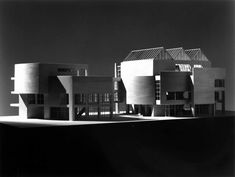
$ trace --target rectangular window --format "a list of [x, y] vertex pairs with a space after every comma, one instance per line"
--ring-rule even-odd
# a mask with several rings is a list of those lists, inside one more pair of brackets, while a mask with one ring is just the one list
[[117, 67], [117, 77], [121, 77], [121, 66], [119, 64]]
[[118, 92], [114, 92], [114, 101], [117, 102], [119, 101], [118, 94]]
[[44, 95], [42, 94], [37, 94], [37, 104], [44, 104]]
[[88, 94], [88, 102], [91, 103], [97, 103], [98, 101], [98, 94], [96, 93], [92, 93]]
[[175, 92], [166, 92], [166, 96], [167, 100], [175, 100]]
[[50, 110], [50, 114], [52, 118], [52, 119], [59, 120], [67, 120], [69, 115], [69, 109], [67, 108], [53, 107], [52, 106]]
[[215, 92], [215, 101], [218, 101], [219, 99], [219, 92]]
[[86, 98], [87, 98], [85, 94], [82, 93], [80, 99], [81, 104], [82, 103], [86, 103]]
[[104, 102], [104, 95], [103, 94], [99, 94], [99, 100], [100, 102]]
[[90, 94], [92, 93], [88, 94], [88, 102], [91, 103], [93, 102], [92, 96], [94, 95]]
[[69, 95], [67, 93], [65, 96], [65, 100], [66, 104], [69, 104]]
[[98, 101], [98, 95], [99, 94], [95, 93], [93, 95], [93, 100], [96, 104]]
[[191, 70], [191, 66], [188, 64], [176, 64], [175, 66], [175, 70], [180, 71], [186, 71], [190, 72]]
[[114, 83], [114, 90], [118, 90], [118, 82], [116, 80]]
[[110, 100], [110, 94], [109, 93], [105, 93], [104, 96], [104, 102], [109, 102]]
[[219, 102], [223, 100], [223, 98], [222, 91], [216, 91], [215, 94], [215, 101], [219, 101]]
[[207, 104], [204, 104], [200, 105], [196, 105], [196, 113], [200, 115], [204, 115], [209, 114], [209, 105]]
[[193, 68], [203, 68], [202, 65], [197, 64], [193, 66], [195, 67]]
[[155, 85], [156, 91], [156, 100], [160, 100], [160, 80], [156, 80], [155, 83], [156, 87]]
[[58, 68], [57, 71], [59, 72], [66, 73], [70, 72], [68, 73], [73, 72], [73, 69], [69, 68]]
[[82, 96], [79, 94], [75, 94], [75, 104], [80, 104], [82, 102], [80, 100], [82, 99], [80, 97]]
[[28, 104], [36, 104], [35, 94], [28, 94], [27, 96]]
[[80, 94], [75, 94], [75, 104], [82, 104], [86, 103], [85, 96], [86, 95], [82, 93]]
[[225, 82], [224, 79], [215, 79], [215, 87], [224, 87], [225, 86]]
[[78, 71], [79, 75], [80, 76], [85, 76], [85, 70], [86, 69], [83, 68], [79, 69], [79, 73]]
[[184, 97], [183, 93], [185, 92], [175, 92], [176, 96], [175, 94], [176, 100], [184, 100]]
[[167, 100], [186, 100], [191, 99], [191, 92], [187, 91], [183, 92], [166, 92], [166, 96]]
[[188, 97], [185, 98], [189, 100], [192, 98], [192, 94], [189, 90], [188, 92]]
[[67, 104], [65, 105], [69, 104], [69, 98], [68, 94], [60, 94], [60, 100], [61, 104]]

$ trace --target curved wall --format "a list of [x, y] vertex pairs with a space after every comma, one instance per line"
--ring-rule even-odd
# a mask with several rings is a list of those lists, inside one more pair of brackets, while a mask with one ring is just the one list
[[133, 77], [125, 78], [123, 81], [126, 89], [127, 97], [127, 104], [148, 104], [150, 105], [155, 104], [155, 81], [153, 76], [135, 76], [137, 77]]
[[25, 64], [16, 64], [15, 66], [14, 81], [15, 79], [14, 86], [14, 92], [18, 93], [27, 94], [34, 93], [38, 93], [39, 91], [39, 64], [37, 63], [29, 63]]

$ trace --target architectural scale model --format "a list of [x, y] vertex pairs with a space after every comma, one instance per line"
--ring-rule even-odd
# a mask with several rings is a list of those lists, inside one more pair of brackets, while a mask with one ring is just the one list
[[116, 115], [121, 114], [140, 114], [146, 116], [190, 116], [215, 115], [217, 111], [225, 112], [225, 69], [219, 68], [212, 68], [210, 62], [200, 49], [191, 49], [185, 50], [182, 48], [165, 49], [162, 47], [131, 51], [121, 64], [114, 67], [114, 77], [89, 76], [88, 66], [84, 64], [54, 64], [30, 63], [16, 64], [14, 76], [14, 89], [13, 94], [18, 94], [19, 99], [19, 103], [10, 105], [19, 107], [19, 116], [23, 118], [36, 118], [58, 120], [80, 120], [80, 118], [95, 117], [93, 118], [107, 117], [112, 118]]

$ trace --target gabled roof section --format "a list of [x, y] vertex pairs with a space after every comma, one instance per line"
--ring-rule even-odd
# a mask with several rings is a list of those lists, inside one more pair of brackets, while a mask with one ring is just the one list
[[178, 47], [180, 48], [176, 48], [166, 49], [166, 52], [175, 60], [190, 60], [189, 56], [187, 55], [182, 47]]
[[205, 55], [203, 53], [200, 48], [195, 48], [197, 49], [189, 49], [185, 50], [185, 53], [189, 56], [191, 60], [204, 61], [209, 61]]
[[124, 60], [125, 61], [141, 60], [144, 59], [155, 59], [160, 60], [165, 59], [164, 48], [162, 47], [158, 47], [156, 48], [150, 48], [146, 49], [136, 50], [131, 51], [128, 55]]
[[175, 48], [166, 49], [165, 51], [164, 47], [155, 47], [157, 48], [152, 48], [136, 50], [131, 51], [128, 55], [124, 60], [125, 61], [143, 60], [145, 59], [164, 60], [179, 60], [188, 61], [192, 60], [201, 61], [209, 61], [205, 55], [203, 53], [200, 48], [190, 49], [185, 50], [181, 47]]

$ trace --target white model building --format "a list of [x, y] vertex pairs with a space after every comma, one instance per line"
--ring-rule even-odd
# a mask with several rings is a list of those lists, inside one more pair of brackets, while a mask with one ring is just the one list
[[19, 99], [19, 103], [10, 105], [19, 107], [19, 116], [23, 118], [34, 118], [68, 120], [79, 120], [80, 118], [95, 117], [95, 118], [106, 117], [112, 118], [114, 113], [119, 114], [124, 112], [129, 113], [140, 114], [148, 116], [192, 116], [215, 115], [217, 111], [225, 112], [225, 70], [221, 68], [212, 68], [210, 62], [200, 49], [191, 49], [185, 50], [181, 48], [165, 49], [162, 47], [148, 49], [132, 50], [129, 54], [119, 66], [115, 65], [115, 77], [91, 76], [88, 75], [88, 66], [83, 64], [54, 64], [32, 63], [16, 64], [14, 76], [14, 89], [13, 94], [17, 94]]
[[225, 111], [225, 69], [219, 68], [212, 68], [211, 63], [199, 48], [185, 50], [181, 48], [164, 49], [163, 47], [156, 47], [158, 48], [153, 48], [137, 50], [132, 50], [120, 65], [120, 76], [124, 84], [126, 91], [126, 102], [133, 109], [135, 113], [139, 113], [145, 115], [160, 116], [187, 116], [214, 115], [218, 111]]
[[13, 79], [14, 81], [14, 89], [13, 94], [17, 94], [19, 98], [19, 103], [10, 105], [19, 107], [19, 116], [22, 118], [34, 118], [64, 120], [75, 120], [84, 117], [108, 117], [112, 118], [113, 111], [113, 104], [123, 100], [117, 96], [114, 101], [113, 88], [113, 77], [91, 76], [88, 75], [88, 66], [84, 64], [53, 64], [33, 63], [15, 64], [15, 71]]

